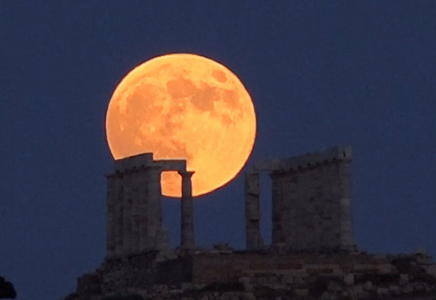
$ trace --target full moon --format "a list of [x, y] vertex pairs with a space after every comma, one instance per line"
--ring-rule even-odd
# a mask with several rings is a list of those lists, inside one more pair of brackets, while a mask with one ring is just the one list
[[[250, 95], [236, 75], [223, 65], [206, 57], [190, 54], [170, 54], [154, 58], [136, 67], [125, 76], [116, 88], [109, 102], [106, 119], [106, 130], [109, 147], [114, 158], [118, 159], [152, 151], [154, 159], [187, 159], [187, 169], [195, 172], [192, 178], [193, 196], [203, 195], [225, 185], [235, 177], [245, 164], [253, 148], [256, 132], [256, 119], [254, 107]], [[175, 172], [163, 172], [161, 176], [162, 194], [169, 197], [181, 197], [181, 177]]]

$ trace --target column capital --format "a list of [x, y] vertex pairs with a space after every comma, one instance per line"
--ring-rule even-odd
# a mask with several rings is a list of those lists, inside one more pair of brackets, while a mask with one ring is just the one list
[[192, 175], [196, 172], [194, 171], [178, 171], [179, 175], [181, 175], [183, 177], [190, 177], [188, 178], [192, 177]]

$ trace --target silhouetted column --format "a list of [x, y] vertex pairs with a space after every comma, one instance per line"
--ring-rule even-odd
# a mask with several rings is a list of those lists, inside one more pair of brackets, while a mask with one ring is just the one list
[[182, 178], [182, 187], [181, 210], [181, 247], [187, 249], [191, 249], [195, 247], [194, 237], [193, 210], [193, 206], [192, 187], [191, 178], [194, 172], [184, 171], [186, 172], [179, 172]]
[[259, 173], [246, 173], [245, 176], [245, 206], [246, 228], [246, 248], [249, 250], [257, 249], [262, 247], [263, 243], [260, 232], [260, 214], [259, 197], [260, 193], [259, 180]]
[[145, 192], [147, 180], [146, 174], [145, 167], [140, 167], [135, 170], [131, 179], [130, 186], [130, 196], [132, 201], [131, 208], [130, 219], [129, 221], [131, 225], [131, 242], [130, 253], [137, 253], [141, 251], [140, 244], [140, 240], [141, 232], [144, 232], [144, 223], [146, 211], [146, 205], [144, 208], [144, 199], [146, 199], [146, 195]]
[[141, 242], [141, 250], [148, 249], [159, 249], [158, 241], [162, 239], [158, 236], [162, 231], [162, 220], [161, 197], [161, 178], [160, 180], [162, 169], [158, 166], [153, 166], [148, 168], [147, 169], [147, 203], [146, 207], [147, 211], [146, 216], [146, 236]]
[[[293, 226], [294, 228], [286, 230], [287, 228], [287, 223], [292, 221], [288, 220], [290, 219], [294, 221], [299, 219], [290, 217], [288, 218], [286, 217], [292, 209], [292, 202], [290, 203], [285, 201], [285, 197], [291, 197], [296, 194], [297, 187], [297, 183], [291, 181], [287, 183], [287, 185], [290, 191], [289, 195], [284, 195], [283, 189], [281, 188], [282, 184], [281, 177], [280, 173], [273, 172], [270, 174], [271, 180], [271, 184], [272, 192], [271, 196], [272, 208], [272, 245], [281, 247], [286, 245], [287, 241], [293, 237], [295, 238], [295, 233], [298, 229], [297, 226]], [[293, 243], [293, 245], [289, 245], [289, 242], [287, 246], [294, 246], [298, 243]], [[303, 237], [308, 234], [302, 233]]]
[[146, 170], [141, 170], [140, 177], [141, 177], [139, 186], [138, 187], [138, 198], [136, 203], [137, 223], [137, 238], [138, 238], [136, 251], [140, 252], [146, 250], [147, 246], [147, 240], [148, 242], [147, 235], [148, 235], [147, 231], [147, 227], [148, 211], [147, 211], [149, 195], [148, 193], [149, 187], [149, 177], [148, 168], [144, 169]]

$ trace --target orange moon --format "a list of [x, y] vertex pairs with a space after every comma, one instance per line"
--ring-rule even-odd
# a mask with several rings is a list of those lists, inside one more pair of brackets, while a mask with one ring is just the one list
[[[109, 147], [114, 158], [119, 159], [146, 152], [153, 152], [154, 159], [187, 159], [187, 169], [195, 172], [192, 178], [193, 196], [202, 195], [221, 187], [233, 179], [245, 164], [253, 148], [256, 132], [256, 119], [254, 107], [250, 95], [236, 75], [223, 65], [205, 57], [191, 54], [170, 54], [154, 58], [136, 67], [125, 76], [116, 88], [109, 103], [106, 119], [106, 130]], [[162, 194], [169, 197], [181, 197], [181, 177], [175, 172], [163, 172], [161, 176]]]

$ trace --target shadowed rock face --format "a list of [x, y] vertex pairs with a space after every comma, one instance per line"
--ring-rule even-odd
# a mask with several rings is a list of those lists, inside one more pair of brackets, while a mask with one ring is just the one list
[[11, 282], [6, 281], [4, 277], [0, 277], [0, 299], [15, 299], [17, 295], [13, 285]]

